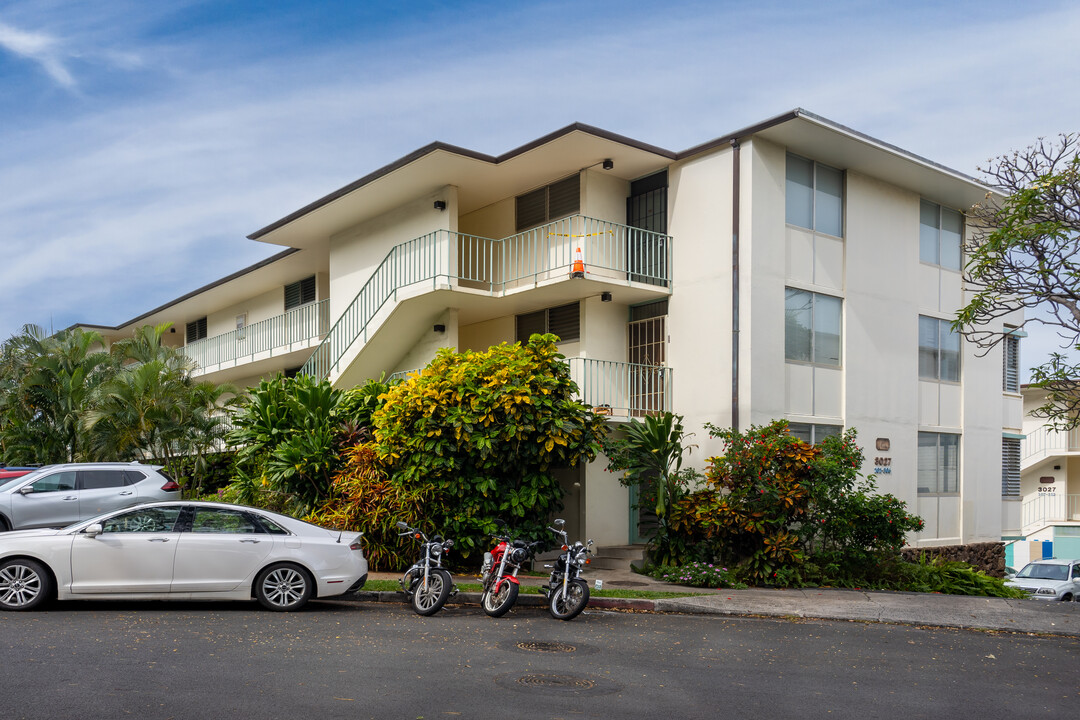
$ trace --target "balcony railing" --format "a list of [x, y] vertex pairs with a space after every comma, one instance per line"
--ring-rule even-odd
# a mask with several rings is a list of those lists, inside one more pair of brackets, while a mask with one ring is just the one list
[[1022, 523], [1025, 528], [1035, 525], [1044, 525], [1059, 522], [1080, 522], [1080, 495], [1072, 494], [1040, 493], [1028, 496], [1023, 502], [1021, 512]]
[[392, 248], [361, 290], [339, 318], [303, 368], [303, 372], [322, 378], [327, 377], [354, 343], [361, 338], [366, 342], [371, 321], [382, 308], [395, 301], [402, 288], [430, 282], [433, 288], [439, 280], [498, 295], [544, 281], [568, 278], [576, 260], [581, 258], [585, 276], [596, 279], [627, 280], [669, 288], [672, 246], [670, 236], [576, 215], [501, 239], [493, 239], [441, 230], [414, 239]]
[[1062, 432], [1056, 431], [1046, 426], [1042, 426], [1032, 432], [1028, 433], [1022, 443], [1022, 462], [1071, 452], [1080, 452], [1080, 428]]
[[[615, 418], [639, 417], [671, 410], [673, 370], [667, 367], [573, 357], [566, 360], [570, 368], [571, 379], [577, 384], [581, 401], [593, 407], [597, 413]], [[406, 379], [420, 370], [419, 369], [393, 373], [388, 379]]]
[[280, 315], [223, 334], [189, 343], [180, 349], [204, 370], [220, 364], [254, 360], [255, 356], [266, 353], [273, 355], [303, 349], [310, 346], [312, 340], [324, 336], [329, 326], [329, 300], [325, 300], [291, 309]]

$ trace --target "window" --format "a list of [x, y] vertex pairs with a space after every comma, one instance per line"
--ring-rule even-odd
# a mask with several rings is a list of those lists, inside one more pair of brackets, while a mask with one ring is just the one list
[[516, 338], [519, 342], [526, 343], [533, 334], [551, 333], [559, 337], [560, 341], [577, 341], [580, 337], [579, 303], [571, 304], [516, 316]]
[[952, 330], [949, 321], [929, 317], [919, 316], [919, 379], [955, 382], [959, 382], [960, 368], [960, 335]]
[[787, 154], [786, 206], [786, 223], [839, 237], [843, 236], [843, 172], [795, 155]]
[[182, 508], [178, 506], [139, 509], [109, 518], [103, 524], [103, 532], [110, 533], [155, 532], [153, 533], [173, 532]]
[[1020, 498], [1020, 470], [1021, 444], [1019, 439], [1003, 438], [1002, 443], [1002, 497]]
[[91, 471], [80, 471], [78, 475], [78, 480], [80, 489], [89, 490], [115, 488], [123, 487], [127, 484], [126, 473], [122, 470], [93, 470]]
[[795, 423], [789, 423], [788, 430], [790, 435], [810, 444], [816, 444], [821, 442], [827, 437], [840, 437], [843, 433], [843, 427], [839, 425], [823, 424]]
[[515, 207], [516, 215], [516, 231], [521, 231], [578, 212], [580, 207], [580, 174], [575, 174], [555, 183], [516, 197]]
[[786, 287], [785, 308], [785, 356], [787, 360], [834, 366], [841, 365], [841, 325], [842, 299], [830, 296]]
[[963, 221], [960, 213], [923, 200], [920, 206], [920, 258], [922, 262], [940, 266], [947, 269], [959, 271], [961, 266], [961, 244]]
[[238, 511], [214, 508], [196, 507], [190, 532], [197, 533], [244, 534], [260, 533], [264, 531], [254, 523], [250, 516]]
[[316, 301], [316, 280], [315, 275], [285, 286], [285, 311], [306, 304]]
[[191, 343], [207, 337], [207, 318], [203, 317], [199, 319], [186, 324], [186, 342]]
[[918, 437], [917, 478], [918, 494], [958, 494], [959, 450], [959, 435], [919, 432]]
[[76, 471], [63, 471], [51, 474], [36, 481], [30, 486], [33, 493], [61, 491], [74, 491], [76, 484]]
[[1015, 393], [1019, 392], [1019, 350], [1020, 338], [1013, 335], [1008, 335], [1004, 338], [1003, 349], [1003, 391], [1008, 392]]

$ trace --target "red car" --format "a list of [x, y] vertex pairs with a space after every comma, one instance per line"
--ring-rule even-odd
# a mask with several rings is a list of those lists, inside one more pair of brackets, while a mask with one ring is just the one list
[[0, 484], [10, 479], [20, 477], [27, 474], [35, 468], [14, 468], [0, 467]]

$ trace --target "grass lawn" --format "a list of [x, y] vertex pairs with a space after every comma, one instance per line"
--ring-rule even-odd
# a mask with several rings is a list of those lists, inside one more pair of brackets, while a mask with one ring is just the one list
[[[686, 597], [702, 594], [693, 592], [665, 592], [624, 589], [611, 589], [597, 590], [590, 588], [590, 597], [634, 599], [660, 599]], [[400, 586], [397, 580], [382, 580], [375, 579], [367, 581], [362, 591], [384, 592], [391, 591], [400, 591]], [[478, 593], [482, 591], [482, 586], [478, 583], [456, 583], [460, 592], [471, 592]], [[520, 594], [542, 594], [539, 586], [522, 584], [520, 588]]]

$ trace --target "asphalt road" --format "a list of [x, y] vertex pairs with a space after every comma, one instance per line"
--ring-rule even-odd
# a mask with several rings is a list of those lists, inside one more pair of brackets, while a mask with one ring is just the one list
[[224, 718], [228, 720], [286, 718], [651, 718], [929, 718], [1070, 717], [1080, 703], [1080, 643], [1078, 639], [843, 622], [618, 613], [589, 610], [573, 622], [558, 622], [539, 609], [520, 608], [495, 621], [474, 607], [451, 607], [432, 618], [421, 618], [398, 605], [321, 602], [293, 615], [264, 612], [253, 604], [67, 603], [44, 612], [0, 614], [0, 718], [80, 718]]

